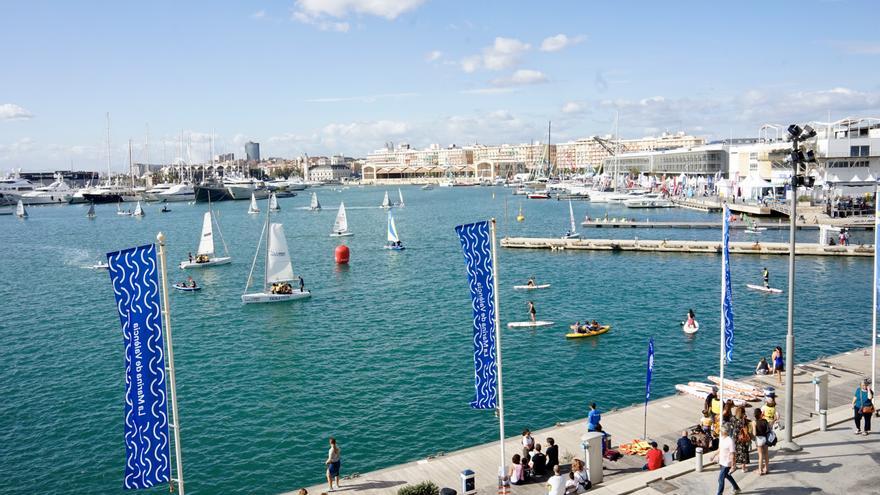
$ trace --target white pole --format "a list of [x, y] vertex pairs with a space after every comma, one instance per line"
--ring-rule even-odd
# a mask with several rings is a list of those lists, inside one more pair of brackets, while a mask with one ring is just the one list
[[506, 470], [505, 438], [504, 421], [503, 391], [502, 368], [502, 357], [500, 323], [500, 308], [498, 287], [499, 287], [498, 277], [496, 247], [496, 220], [492, 217], [490, 224], [492, 243], [493, 280], [494, 284], [493, 290], [495, 310], [495, 329], [496, 351], [497, 355], [496, 362], [496, 371], [498, 379], [498, 398], [497, 411], [499, 419], [500, 449], [500, 470], [499, 475], [504, 477]]
[[[724, 402], [724, 378], [726, 351], [725, 328], [725, 320], [724, 303], [726, 287], [726, 269], [725, 271], [726, 256], [723, 244], [722, 246], [721, 280], [720, 315], [720, 375], [719, 394], [718, 398], [720, 404], [719, 413], [723, 412]], [[722, 209], [723, 218], [723, 222], [728, 220], [729, 212], [727, 205], [724, 205]], [[722, 230], [722, 244], [724, 241], [724, 233]], [[720, 424], [721, 418], [717, 418]]]
[[169, 391], [172, 410], [172, 421], [169, 426], [173, 428], [174, 438], [176, 469], [177, 478], [172, 477], [172, 482], [176, 481], [180, 495], [184, 495], [184, 487], [183, 466], [180, 437], [175, 372], [173, 353], [172, 337], [169, 305], [168, 298], [166, 267], [165, 236], [161, 232], [156, 236], [159, 243], [159, 254], [162, 278], [162, 312], [165, 322], [167, 357], [167, 364]]
[[877, 208], [878, 199], [880, 199], [880, 182], [875, 188], [875, 218], [874, 227], [875, 233], [874, 254], [874, 267], [872, 293], [873, 294], [872, 317], [872, 336], [871, 375], [871, 386], [876, 388], [876, 371], [877, 339], [877, 308], [878, 302], [877, 298], [878, 270], [878, 253], [877, 255], [878, 244], [877, 240], [880, 239], [880, 214], [880, 208]]

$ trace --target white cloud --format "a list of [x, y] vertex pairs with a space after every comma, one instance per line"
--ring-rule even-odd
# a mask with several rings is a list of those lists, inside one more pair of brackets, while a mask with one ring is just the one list
[[6, 103], [4, 104], [0, 104], [0, 120], [21, 120], [33, 118], [33, 113], [18, 105], [10, 103]]
[[551, 52], [555, 52], [582, 42], [587, 38], [583, 35], [579, 35], [571, 37], [561, 33], [554, 36], [545, 38], [541, 44], [540, 51]]
[[439, 60], [443, 55], [442, 51], [437, 50], [433, 50], [426, 55], [425, 59], [429, 62], [433, 62]]
[[301, 23], [314, 26], [323, 31], [347, 32], [350, 30], [350, 26], [348, 22], [343, 22], [329, 21], [311, 16], [302, 12], [294, 12], [292, 15], [292, 19]]
[[250, 15], [250, 19], [258, 20], [262, 19], [266, 17], [266, 11], [264, 10], [258, 10]]
[[510, 67], [518, 63], [522, 55], [532, 47], [529, 44], [513, 38], [496, 37], [492, 45], [482, 49], [482, 54], [468, 56], [461, 59], [460, 64], [463, 71], [467, 73], [472, 73], [481, 68], [492, 70], [502, 70]]
[[297, 0], [296, 5], [299, 11], [308, 16], [314, 18], [325, 16], [337, 18], [342, 18], [352, 14], [366, 14], [393, 20], [404, 13], [418, 8], [426, 0]]
[[547, 82], [547, 77], [540, 71], [528, 69], [518, 69], [511, 76], [493, 79], [492, 84], [496, 86], [513, 86], [538, 84]]
[[492, 87], [490, 88], [480, 88], [465, 90], [460, 91], [461, 94], [499, 94], [515, 92], [518, 89], [510, 87]]
[[406, 93], [395, 93], [359, 96], [345, 97], [334, 97], [316, 98], [304, 100], [305, 102], [314, 103], [327, 103], [350, 102], [362, 102], [369, 103], [377, 101], [381, 99], [414, 97], [420, 95], [417, 93], [410, 92]]
[[573, 101], [569, 101], [564, 104], [561, 111], [566, 114], [576, 114], [584, 112], [586, 109], [585, 105], [579, 102]]

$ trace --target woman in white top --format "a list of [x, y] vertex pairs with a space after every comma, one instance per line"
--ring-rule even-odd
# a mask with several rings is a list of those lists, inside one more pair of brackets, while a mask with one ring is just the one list
[[576, 484], [576, 489], [575, 493], [580, 494], [587, 492], [591, 485], [590, 483], [588, 474], [585, 468], [585, 463], [581, 460], [576, 458], [572, 460], [571, 471], [573, 475], [573, 479]]
[[333, 491], [333, 480], [335, 479], [337, 488], [340, 488], [339, 480], [339, 476], [341, 464], [340, 455], [340, 450], [336, 443], [336, 439], [331, 437], [329, 440], [330, 446], [328, 453], [328, 458], [325, 463], [327, 466], [327, 470], [326, 475], [330, 490]]

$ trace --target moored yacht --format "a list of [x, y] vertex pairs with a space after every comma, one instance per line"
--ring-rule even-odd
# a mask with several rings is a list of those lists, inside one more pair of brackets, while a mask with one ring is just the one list
[[163, 202], [184, 202], [193, 201], [195, 198], [195, 191], [192, 185], [187, 182], [171, 185], [168, 189], [155, 195], [158, 201]]
[[84, 192], [82, 196], [87, 202], [91, 202], [97, 204], [101, 204], [125, 202], [135, 202], [141, 199], [139, 195], [130, 187], [119, 184], [112, 184], [108, 183], [96, 187], [90, 191]]
[[21, 195], [21, 199], [25, 205], [63, 204], [69, 201], [74, 192], [59, 174], [54, 182], [47, 186], [39, 187], [32, 191], [26, 192]]
[[35, 191], [34, 185], [30, 181], [16, 177], [0, 179], [0, 192], [6, 198], [14, 203], [18, 201], [24, 193]]

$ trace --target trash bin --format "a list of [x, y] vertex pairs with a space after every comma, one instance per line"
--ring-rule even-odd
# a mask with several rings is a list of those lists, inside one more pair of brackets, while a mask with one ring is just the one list
[[475, 486], [475, 473], [471, 470], [467, 469], [462, 471], [460, 475], [461, 481], [461, 491], [462, 495], [472, 495], [477, 493]]
[[440, 489], [439, 494], [440, 495], [457, 495], [457, 491], [451, 488], [445, 487]]

